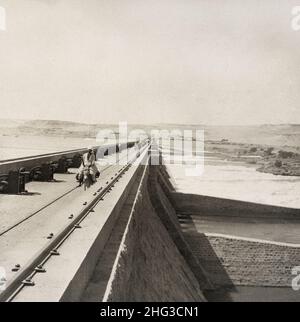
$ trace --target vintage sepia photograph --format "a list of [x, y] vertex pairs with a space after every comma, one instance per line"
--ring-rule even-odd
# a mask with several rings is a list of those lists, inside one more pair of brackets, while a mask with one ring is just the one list
[[300, 0], [0, 0], [0, 302], [97, 302], [97, 316], [131, 319], [145, 317], [198, 317], [206, 302], [300, 302]]

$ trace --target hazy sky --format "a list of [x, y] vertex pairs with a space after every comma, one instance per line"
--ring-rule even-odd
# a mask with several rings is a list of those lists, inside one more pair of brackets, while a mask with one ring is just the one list
[[122, 121], [137, 123], [165, 122], [174, 123], [240, 124], [267, 123], [300, 123], [300, 32], [291, 30], [292, 6], [299, 5], [299, 0], [93, 0], [0, 0], [0, 5], [6, 9], [7, 31], [0, 31], [0, 118], [24, 118], [57, 119], [108, 123]]

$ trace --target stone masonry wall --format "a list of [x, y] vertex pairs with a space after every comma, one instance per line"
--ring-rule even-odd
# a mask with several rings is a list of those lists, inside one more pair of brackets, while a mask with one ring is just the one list
[[[251, 286], [291, 287], [292, 278], [294, 277], [291, 272], [294, 266], [300, 266], [300, 248], [279, 245], [271, 243], [266, 243], [214, 236], [202, 236], [202, 240], [198, 239], [194, 240], [199, 244], [195, 253], [209, 275], [215, 286], [223, 285], [228, 286], [238, 285]], [[193, 236], [187, 237], [191, 244]]]

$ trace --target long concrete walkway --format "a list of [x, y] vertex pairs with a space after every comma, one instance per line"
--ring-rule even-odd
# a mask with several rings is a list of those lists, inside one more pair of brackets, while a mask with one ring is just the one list
[[[29, 194], [25, 195], [1, 195], [1, 203], [0, 205], [1, 213], [0, 219], [2, 235], [0, 231], [0, 247], [1, 251], [0, 266], [6, 270], [6, 277], [8, 281], [15, 273], [11, 270], [17, 265], [24, 266], [28, 260], [34, 256], [49, 240], [50, 234], [56, 235], [70, 220], [70, 215], [75, 214], [83, 207], [84, 203], [92, 199], [94, 193], [108, 181], [123, 166], [119, 165], [103, 166], [98, 166], [102, 169], [100, 177], [97, 182], [90, 188], [84, 191], [83, 187], [77, 187], [74, 173], [69, 174], [55, 175], [57, 182], [44, 183], [40, 182], [33, 182], [28, 185]], [[4, 231], [31, 215], [36, 214], [5, 233]], [[37, 211], [49, 203], [52, 203], [40, 211]], [[66, 194], [69, 190], [75, 188], [70, 193]], [[57, 199], [64, 193], [64, 197]], [[125, 157], [125, 150], [122, 155]]]

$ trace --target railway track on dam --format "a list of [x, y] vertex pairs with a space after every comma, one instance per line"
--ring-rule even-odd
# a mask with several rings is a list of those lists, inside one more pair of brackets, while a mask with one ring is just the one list
[[[62, 194], [57, 197], [53, 200], [49, 202], [42, 207], [30, 214], [21, 220], [15, 223], [2, 231], [0, 231], [0, 237], [6, 234], [23, 223], [27, 221], [33, 217], [37, 215], [41, 214], [41, 212], [55, 203], [59, 201], [65, 197], [69, 195], [76, 190], [78, 190], [80, 187], [77, 185], [70, 189], [69, 189]], [[107, 170], [112, 169], [113, 165], [109, 165], [100, 170], [102, 174], [106, 172]]]
[[[101, 179], [105, 181], [100, 185], [98, 184], [92, 192], [92, 197], [89, 201], [85, 201], [78, 210], [70, 215], [67, 222], [61, 227], [58, 230], [55, 234], [51, 234], [47, 237], [47, 241], [43, 243], [43, 247], [38, 250], [29, 260], [27, 259], [25, 264], [20, 267], [20, 265], [16, 265], [15, 274], [8, 279], [5, 290], [0, 293], [0, 302], [13, 301], [16, 296], [21, 293], [24, 288], [34, 286], [33, 277], [37, 274], [46, 273], [45, 265], [49, 260], [51, 258], [60, 255], [59, 251], [62, 245], [80, 228], [82, 223], [89, 214], [93, 212], [93, 208], [103, 201], [106, 195], [109, 194], [118, 182], [131, 167], [142, 152], [149, 148], [149, 144], [144, 144], [138, 153], [136, 150], [131, 153], [129, 161], [123, 166], [119, 165], [117, 170], [115, 165], [110, 165], [103, 169], [102, 172], [107, 171], [107, 175]], [[24, 224], [28, 224], [28, 222], [47, 208], [68, 196], [78, 189], [78, 187], [74, 187], [37, 211], [33, 213], [17, 223], [8, 228], [0, 234], [1, 238]]]
[[[4, 229], [0, 230], [0, 237], [3, 236], [12, 230], [33, 217], [40, 214], [49, 207], [67, 196], [71, 194], [80, 188], [78, 185], [73, 186], [73, 187], [66, 190], [64, 192], [57, 196], [52, 200], [43, 205], [38, 209], [35, 210], [31, 213], [25, 216], [25, 217], [11, 225], [10, 225]], [[100, 169], [102, 175], [109, 171], [110, 170], [114, 171], [113, 170], [114, 164], [110, 164]], [[125, 156], [118, 156], [118, 160], [119, 162], [123, 160], [127, 157], [127, 153], [132, 149], [130, 148], [129, 148], [124, 151], [126, 151]], [[27, 158], [19, 158], [10, 160], [10, 161], [14, 161], [31, 159], [33, 157], [29, 157]], [[70, 152], [76, 152], [81, 150], [69, 150], [71, 151], [66, 151], [63, 153]], [[35, 157], [38, 158], [46, 155], [39, 155]], [[54, 155], [52, 154], [47, 154], [47, 156]], [[111, 156], [115, 157], [115, 154]], [[109, 158], [107, 161], [109, 162]]]

